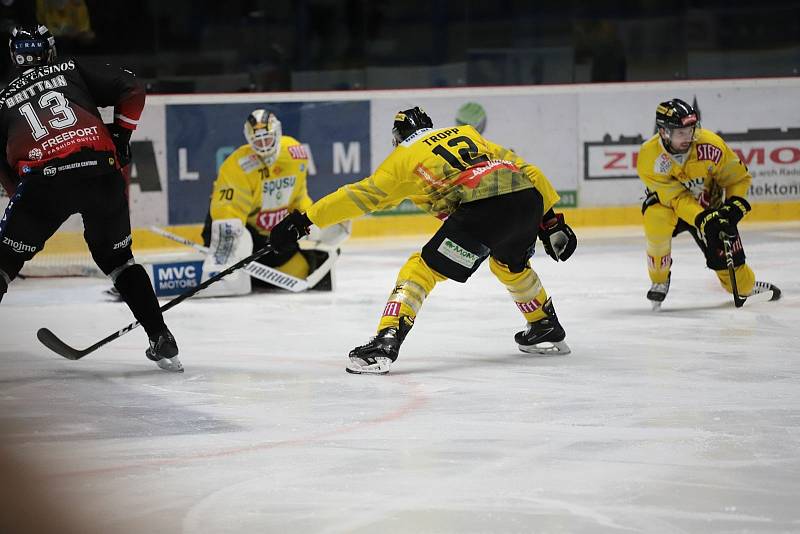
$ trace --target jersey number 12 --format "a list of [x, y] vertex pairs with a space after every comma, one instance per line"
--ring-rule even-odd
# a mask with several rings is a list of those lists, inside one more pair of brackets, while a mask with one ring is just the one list
[[479, 149], [469, 137], [463, 136], [458, 136], [451, 139], [447, 142], [448, 146], [455, 148], [460, 145], [467, 145], [458, 148], [458, 157], [440, 144], [435, 146], [432, 150], [433, 153], [441, 157], [454, 168], [464, 172], [468, 168], [489, 160], [486, 155], [478, 155]]

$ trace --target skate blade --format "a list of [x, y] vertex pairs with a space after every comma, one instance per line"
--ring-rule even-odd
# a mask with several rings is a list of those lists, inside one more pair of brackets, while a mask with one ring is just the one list
[[176, 372], [181, 373], [185, 371], [178, 357], [176, 356], [172, 358], [163, 358], [156, 362], [159, 368], [171, 372]]
[[780, 299], [782, 295], [781, 290], [775, 286], [769, 287], [771, 288], [761, 290], [748, 296], [743, 297], [746, 301], [755, 303], [776, 301]]
[[566, 355], [571, 353], [571, 349], [569, 347], [563, 340], [559, 342], [545, 342], [534, 345], [518, 345], [520, 350], [521, 351], [526, 353], [546, 355]]
[[359, 359], [356, 361], [351, 359], [351, 363], [346, 368], [346, 372], [352, 374], [368, 374], [383, 375], [388, 373], [390, 369], [392, 361], [388, 358], [376, 358], [376, 363], [369, 365], [363, 365], [364, 361]]
[[651, 303], [651, 310], [654, 311], [661, 311], [662, 303], [663, 302], [657, 301], [650, 301]]

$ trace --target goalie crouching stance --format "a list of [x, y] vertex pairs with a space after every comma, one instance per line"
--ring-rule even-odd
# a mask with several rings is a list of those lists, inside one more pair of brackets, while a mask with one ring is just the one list
[[659, 310], [668, 293], [671, 276], [671, 243], [673, 237], [687, 230], [705, 255], [707, 267], [715, 272], [723, 288], [733, 294], [733, 284], [728, 269], [721, 235], [727, 235], [730, 242], [734, 275], [738, 295], [745, 297], [770, 292], [770, 300], [777, 300], [782, 293], [772, 283], [756, 281], [754, 272], [745, 262], [745, 255], [737, 225], [752, 208], [746, 198], [752, 179], [747, 168], [719, 135], [702, 128], [695, 110], [688, 103], [676, 98], [659, 104], [655, 113], [658, 132], [641, 146], [637, 167], [640, 178], [648, 190], [642, 209], [647, 247], [648, 271], [652, 285], [646, 296], [654, 310]]
[[[258, 108], [249, 114], [244, 124], [244, 133], [247, 143], [234, 151], [222, 164], [212, 190], [209, 213], [203, 231], [203, 240], [209, 251], [203, 266], [203, 281], [267, 245], [273, 227], [292, 210], [306, 210], [313, 203], [307, 192], [308, 157], [304, 147], [295, 139], [282, 133], [281, 123], [273, 112]], [[349, 236], [349, 225], [339, 225], [316, 235], [317, 247], [311, 250], [300, 250], [297, 243], [266, 255], [258, 262], [303, 280], [320, 265], [332, 266], [334, 262], [325, 262], [329, 255], [338, 256], [338, 245]], [[239, 270], [203, 291], [200, 296], [223, 296], [248, 294], [252, 291], [253, 279], [243, 270]], [[333, 290], [332, 269], [313, 289]], [[268, 283], [255, 280], [256, 284], [272, 287]]]
[[449, 279], [464, 283], [487, 257], [492, 272], [506, 288], [529, 325], [514, 337], [521, 351], [534, 353], [569, 352], [564, 331], [558, 320], [551, 301], [529, 262], [538, 235], [542, 240], [546, 250], [556, 261], [569, 259], [577, 243], [574, 233], [552, 209], [559, 197], [549, 181], [538, 168], [524, 161], [513, 152], [485, 139], [470, 125], [433, 129], [432, 121], [424, 111], [416, 107], [397, 113], [392, 131], [395, 149], [373, 174], [357, 183], [346, 185], [315, 203], [304, 213], [295, 210], [272, 231], [272, 245], [280, 250], [289, 250], [313, 223], [323, 228], [374, 211], [390, 207], [407, 198], [426, 211], [448, 219], [421, 251], [412, 255], [401, 269], [379, 322], [377, 335], [366, 344], [351, 350], [347, 370], [352, 373], [383, 374], [388, 372], [425, 299], [437, 283]]

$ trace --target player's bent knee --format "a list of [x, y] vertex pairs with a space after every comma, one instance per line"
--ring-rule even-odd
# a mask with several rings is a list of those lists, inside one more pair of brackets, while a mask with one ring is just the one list
[[102, 272], [113, 279], [115, 279], [113, 273], [118, 273], [135, 263], [130, 246], [111, 251], [92, 252], [93, 259]]
[[130, 268], [138, 267], [143, 270], [145, 269], [140, 265], [135, 263], [135, 259], [131, 258], [121, 265], [113, 269], [107, 274], [112, 281], [116, 285], [119, 279], [124, 278], [131, 275], [134, 271], [125, 274]]
[[0, 301], [2, 301], [3, 296], [7, 291], [9, 284], [10, 286], [11, 279], [7, 273], [4, 270], [0, 269]]
[[15, 279], [24, 264], [24, 260], [12, 256], [8, 257], [0, 252], [0, 278], [4, 278], [8, 285], [10, 285], [11, 281]]
[[448, 228], [446, 223], [440, 229], [422, 249], [421, 257], [430, 268], [448, 278], [461, 283], [466, 282], [479, 266], [490, 255], [490, 249], [467, 233], [455, 228]]

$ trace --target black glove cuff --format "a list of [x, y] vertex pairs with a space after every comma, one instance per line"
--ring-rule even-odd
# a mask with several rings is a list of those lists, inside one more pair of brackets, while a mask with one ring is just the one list
[[306, 233], [307, 235], [309, 227], [313, 224], [311, 220], [308, 217], [306, 213], [302, 213], [301, 215], [302, 219], [301, 220]]
[[745, 198], [737, 196], [732, 196], [727, 199], [724, 203], [735, 207], [738, 202], [745, 208], [745, 213], [749, 213], [752, 208], [748, 201]]
[[133, 130], [125, 128], [115, 123], [107, 125], [109, 131], [114, 139], [116, 143], [125, 144], [129, 143]]

